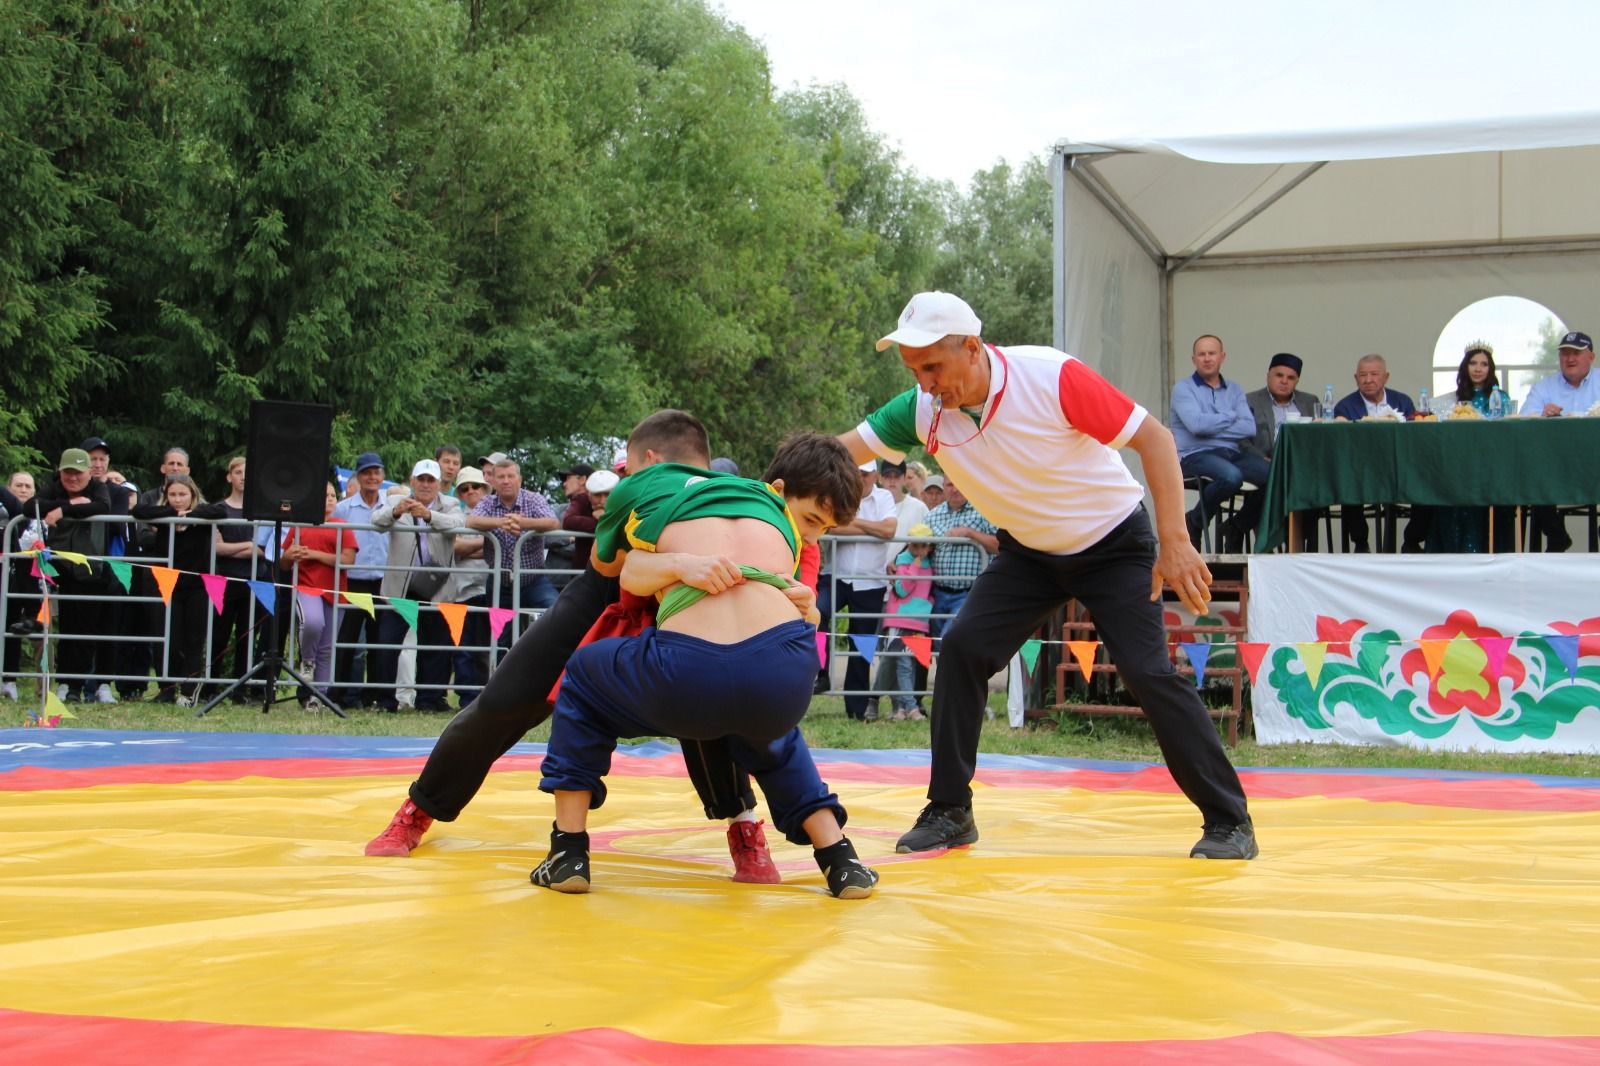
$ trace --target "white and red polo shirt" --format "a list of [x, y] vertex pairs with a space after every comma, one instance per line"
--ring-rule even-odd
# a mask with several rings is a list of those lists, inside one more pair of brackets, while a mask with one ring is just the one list
[[[1074, 554], [1093, 546], [1141, 505], [1144, 492], [1115, 449], [1124, 446], [1147, 417], [1147, 411], [1077, 358], [1047, 346], [998, 348], [986, 344], [990, 365], [990, 392], [980, 412], [944, 408], [938, 421], [937, 461], [984, 516], [1027, 547], [1054, 554]], [[868, 416], [856, 429], [877, 454], [898, 463], [914, 445], [926, 445], [934, 417], [933, 398], [913, 387]]]

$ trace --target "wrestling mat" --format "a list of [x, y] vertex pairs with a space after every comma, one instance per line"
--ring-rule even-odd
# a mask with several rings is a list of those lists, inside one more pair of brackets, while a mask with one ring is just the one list
[[1600, 780], [1431, 772], [1247, 770], [1262, 858], [1249, 864], [1188, 860], [1199, 820], [1160, 767], [986, 756], [975, 787], [980, 843], [946, 855], [894, 856], [893, 843], [922, 806], [926, 752], [817, 752], [824, 774], [851, 809], [850, 836], [884, 877], [873, 899], [848, 903], [828, 898], [809, 852], [770, 836], [785, 885], [733, 885], [721, 826], [704, 823], [673, 747], [650, 744], [618, 755], [611, 802], [593, 817], [595, 891], [573, 898], [530, 887], [526, 874], [544, 853], [552, 805], [534, 789], [537, 746], [515, 748], [457, 823], [436, 825], [411, 859], [366, 859], [362, 845], [385, 825], [430, 747], [430, 740], [20, 729], [0, 731], [0, 1059], [7, 1063], [430, 1063], [918, 1064], [1136, 1063], [1587, 1063], [1600, 1059]]

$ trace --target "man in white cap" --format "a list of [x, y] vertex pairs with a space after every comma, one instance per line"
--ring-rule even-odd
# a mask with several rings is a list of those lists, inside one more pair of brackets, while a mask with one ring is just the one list
[[[971, 808], [971, 788], [988, 681], [1051, 613], [1073, 597], [1087, 606], [1123, 681], [1148, 716], [1175, 782], [1203, 814], [1203, 835], [1189, 852], [1194, 858], [1251, 859], [1258, 851], [1243, 789], [1193, 684], [1178, 676], [1169, 656], [1159, 597], [1166, 583], [1192, 611], [1203, 612], [1210, 598], [1210, 573], [1189, 539], [1184, 521], [1181, 473], [1171, 432], [1082, 361], [1042, 345], [1001, 349], [980, 340], [981, 322], [965, 301], [950, 293], [928, 292], [914, 296], [878, 350], [895, 344], [918, 385], [890, 401], [841, 438], [859, 461], [875, 454], [897, 461], [913, 446], [923, 445], [999, 530], [997, 558], [974, 582], [967, 600], [944, 634], [932, 704], [932, 763], [927, 805], [896, 847], [903, 853], [970, 844], [979, 838]], [[1145, 511], [1142, 490], [1116, 452], [1126, 445], [1139, 454], [1155, 508], [1155, 532]]]
[[[465, 518], [458, 499], [440, 494], [441, 468], [435, 460], [423, 459], [414, 464], [410, 480], [410, 494], [392, 497], [394, 504], [380, 507], [372, 514], [371, 524], [388, 534], [388, 568], [381, 581], [380, 594], [392, 604], [397, 597], [419, 602], [417, 618], [416, 709], [426, 711], [445, 711], [452, 647], [446, 622], [433, 604], [450, 600], [455, 535], [465, 527]], [[380, 616], [378, 645], [397, 646], [404, 641], [410, 624], [399, 612], [391, 609]], [[398, 707], [394, 690], [378, 692], [376, 701], [383, 710], [394, 710]], [[396, 655], [395, 648], [386, 647], [385, 655]]]

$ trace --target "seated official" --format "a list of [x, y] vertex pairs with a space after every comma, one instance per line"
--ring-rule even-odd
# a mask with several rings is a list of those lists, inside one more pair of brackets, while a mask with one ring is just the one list
[[[1304, 362], [1298, 355], [1284, 352], [1275, 354], [1269, 362], [1265, 387], [1246, 394], [1246, 400], [1256, 425], [1256, 434], [1241, 445], [1243, 451], [1261, 458], [1270, 465], [1281, 426], [1291, 420], [1311, 420], [1316, 416], [1316, 396], [1297, 390]], [[1316, 516], [1322, 514], [1320, 509], [1308, 513], [1314, 518], [1302, 524], [1302, 550], [1316, 550]], [[1252, 528], [1259, 519], [1261, 503], [1257, 502], [1258, 493], [1246, 500], [1246, 508], [1253, 510]]]
[[[1220, 340], [1212, 334], [1196, 338], [1192, 348], [1193, 375], [1174, 384], [1171, 402], [1171, 426], [1184, 476], [1206, 478], [1198, 503], [1186, 517], [1191, 542], [1198, 548], [1203, 524], [1247, 482], [1264, 489], [1269, 470], [1266, 460], [1243, 449], [1243, 444], [1254, 437], [1258, 429], [1242, 388], [1223, 379], [1221, 369], [1227, 355]], [[1223, 526], [1224, 552], [1242, 551], [1245, 534], [1257, 525], [1262, 504], [1259, 493], [1251, 493], [1236, 516]]]
[[[1354, 377], [1358, 389], [1337, 402], [1334, 413], [1336, 421], [1358, 421], [1371, 417], [1394, 418], [1409, 420], [1415, 416], [1414, 404], [1406, 394], [1387, 388], [1389, 376], [1385, 358], [1377, 353], [1359, 358]], [[1343, 504], [1341, 508], [1341, 526], [1354, 552], [1371, 551], [1365, 516], [1361, 505]], [[1405, 531], [1403, 552], [1420, 552], [1429, 527], [1430, 510], [1416, 505]], [[1383, 521], [1392, 521], [1392, 511], [1386, 511]]]
[[[1564, 335], [1558, 347], [1559, 372], [1534, 384], [1521, 410], [1528, 415], [1551, 417], [1587, 414], [1600, 400], [1600, 376], [1593, 373], [1594, 353], [1592, 340], [1586, 333], [1574, 331]], [[1532, 520], [1536, 529], [1543, 535], [1547, 552], [1562, 552], [1571, 547], [1571, 539], [1555, 506], [1532, 507]]]

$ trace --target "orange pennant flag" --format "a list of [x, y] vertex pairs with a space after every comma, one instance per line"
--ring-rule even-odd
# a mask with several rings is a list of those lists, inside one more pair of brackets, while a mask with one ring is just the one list
[[1091, 680], [1094, 662], [1099, 644], [1097, 641], [1068, 641], [1067, 645], [1078, 664], [1086, 682]]
[[175, 569], [159, 566], [153, 566], [150, 568], [164, 603], [170, 606], [172, 594], [180, 572]]
[[52, 615], [50, 601], [47, 595], [42, 601], [41, 605], [36, 617], [38, 622], [42, 625], [48, 627], [51, 623]]
[[1237, 647], [1240, 658], [1252, 683], [1256, 682], [1259, 667], [1269, 647], [1268, 643], [1246, 642], [1238, 642]]
[[1419, 641], [1430, 679], [1436, 679], [1441, 669], [1450, 640], [1429, 640], [1425, 639]]
[[467, 616], [468, 608], [466, 604], [454, 603], [436, 603], [435, 606], [447, 622], [453, 643], [459, 646], [462, 638], [464, 622]]

